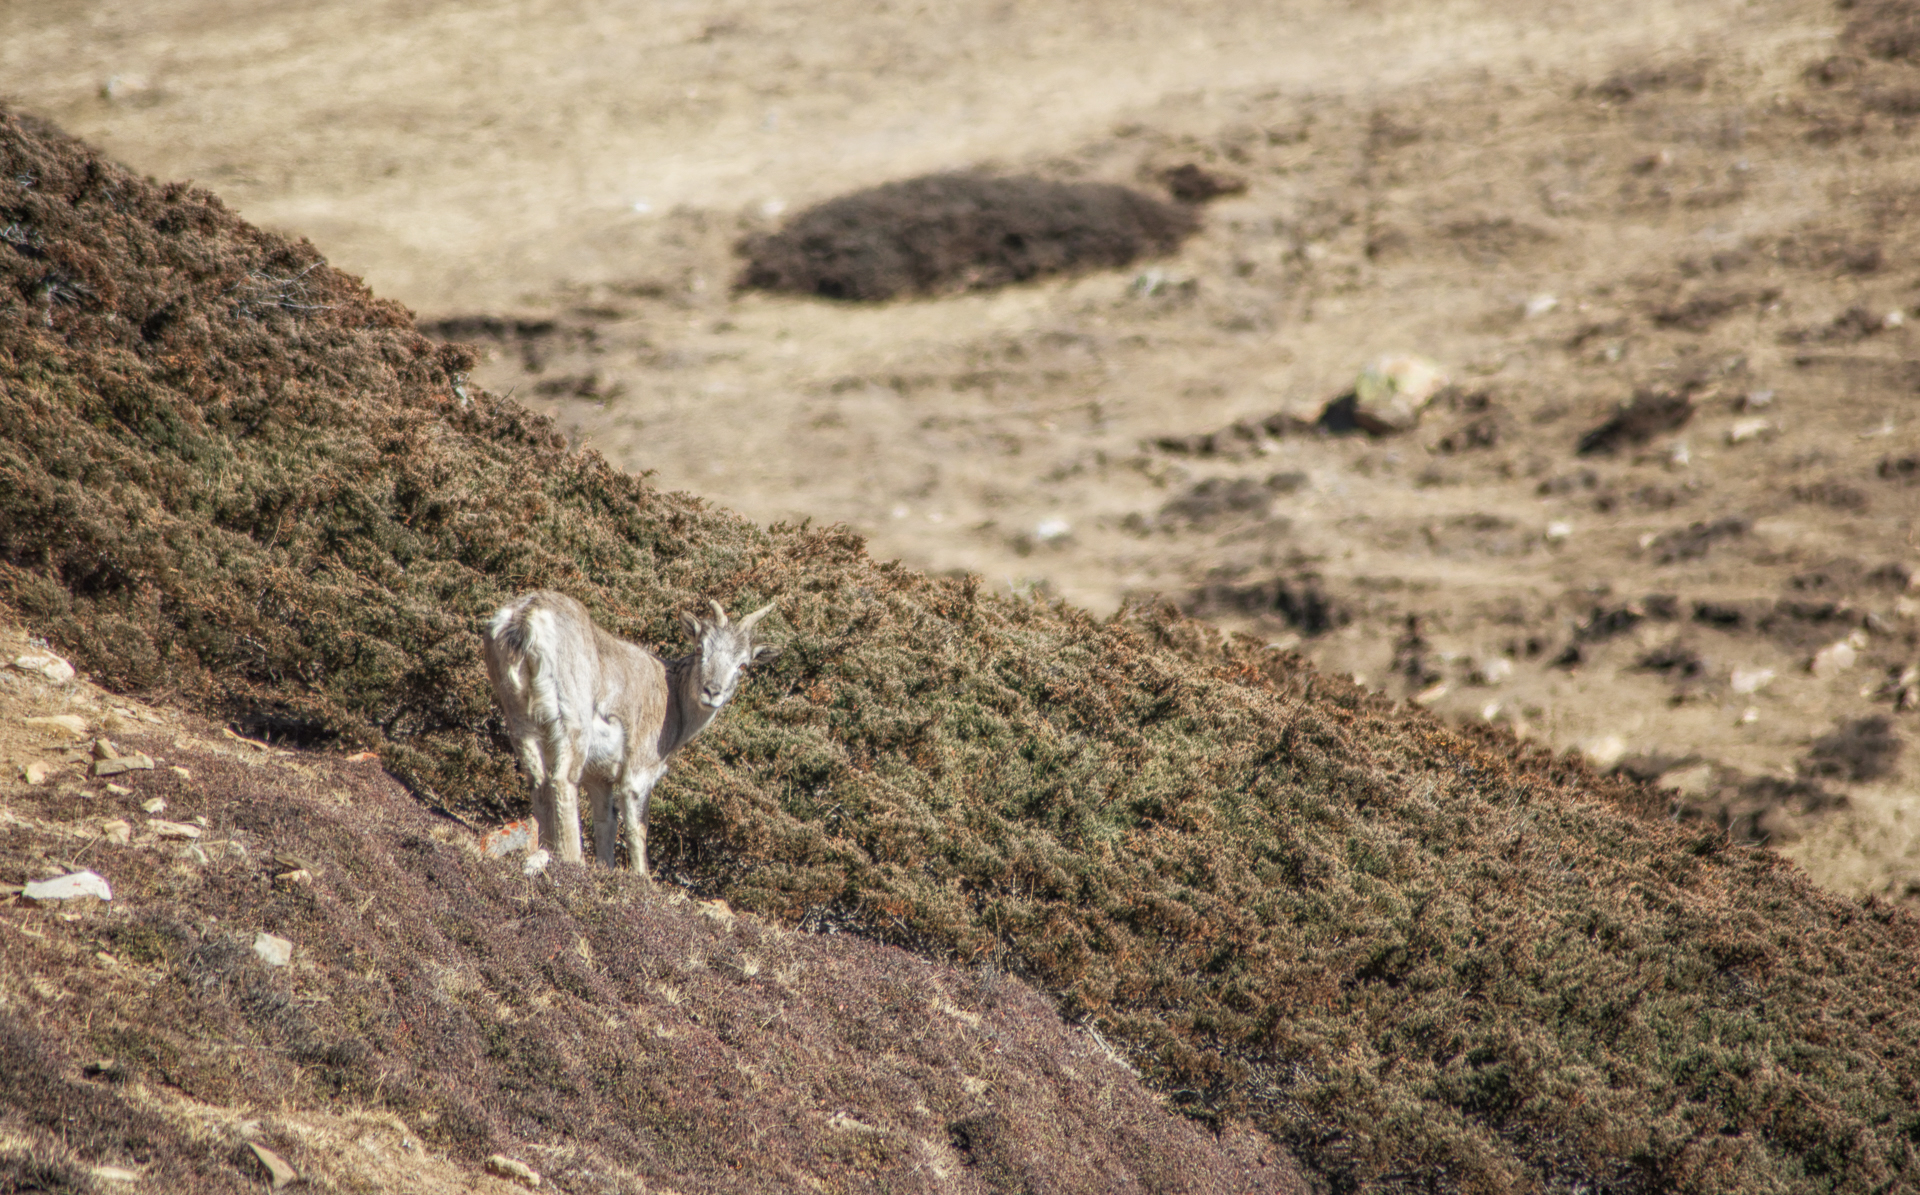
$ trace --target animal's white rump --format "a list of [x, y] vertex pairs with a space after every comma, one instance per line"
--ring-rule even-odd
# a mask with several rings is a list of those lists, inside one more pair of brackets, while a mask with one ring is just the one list
[[541, 840], [562, 861], [581, 862], [579, 791], [585, 786], [592, 809], [596, 858], [613, 866], [619, 820], [627, 824], [630, 869], [647, 875], [647, 815], [652, 789], [667, 770], [667, 758], [701, 732], [734, 695], [747, 667], [778, 653], [776, 647], [754, 644], [753, 628], [773, 607], [773, 602], [732, 623], [716, 602], [713, 620], [683, 614], [683, 626], [694, 645], [693, 654], [672, 660], [614, 637], [595, 624], [585, 607], [569, 596], [551, 591], [535, 591], [516, 598], [491, 616], [483, 635], [488, 673], [519, 760], [534, 784], [533, 805]]

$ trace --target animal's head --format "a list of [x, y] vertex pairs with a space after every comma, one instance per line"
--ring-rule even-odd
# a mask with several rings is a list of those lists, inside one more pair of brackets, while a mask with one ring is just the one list
[[778, 654], [779, 648], [769, 645], [755, 645], [753, 635], [755, 624], [775, 607], [772, 602], [732, 623], [717, 602], [710, 602], [716, 616], [710, 620], [688, 613], [682, 616], [684, 629], [696, 647], [698, 661], [695, 673], [696, 686], [694, 694], [701, 708], [717, 711], [731, 700], [745, 671], [750, 665], [769, 659]]

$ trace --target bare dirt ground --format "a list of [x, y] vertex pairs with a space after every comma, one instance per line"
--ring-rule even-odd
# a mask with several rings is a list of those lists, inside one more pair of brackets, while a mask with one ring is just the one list
[[[1106, 6], [1066, 2], [908, 6], [684, 4], [597, 12], [559, 4], [380, 4], [357, 0], [268, 15], [230, 4], [21, 6], [0, 17], [0, 57], [13, 99], [157, 177], [196, 179], [260, 224], [300, 234], [441, 329], [493, 349], [477, 380], [548, 411], [615, 461], [763, 520], [845, 521], [870, 537], [873, 553], [1104, 609], [1157, 593], [1461, 719], [1488, 719], [1668, 782], [1697, 810], [1780, 845], [1837, 889], [1907, 898], [1920, 891], [1920, 821], [1903, 699], [1917, 660], [1914, 517], [1920, 498], [1914, 139], [1920, 52], [1861, 32], [1877, 9], [1816, 3], [1368, 4]], [[858, 306], [736, 292], [736, 241], [811, 203], [888, 180], [965, 166], [1149, 186], [1164, 168], [1190, 162], [1245, 179], [1178, 254], [1142, 267], [953, 298]], [[1393, 350], [1435, 358], [1457, 385], [1410, 434], [1379, 439], [1301, 431], [1369, 358]], [[1581, 438], [1642, 392], [1692, 414], [1643, 440], [1581, 456]]]

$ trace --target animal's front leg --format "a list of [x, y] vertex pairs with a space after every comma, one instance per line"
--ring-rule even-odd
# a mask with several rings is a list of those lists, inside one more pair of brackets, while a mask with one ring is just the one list
[[588, 793], [593, 822], [593, 835], [596, 859], [602, 866], [616, 867], [616, 839], [619, 815], [612, 799], [612, 783], [603, 776], [588, 776], [584, 782]]
[[667, 770], [666, 763], [661, 763], [651, 768], [637, 769], [629, 773], [622, 794], [629, 845], [629, 866], [633, 872], [650, 878], [647, 856], [648, 814], [652, 790]]
[[583, 860], [578, 786], [585, 760], [581, 744], [563, 732], [554, 736], [548, 745], [550, 755], [544, 801], [536, 800], [536, 818], [542, 805], [548, 810], [552, 824], [539, 826], [543, 836], [550, 834], [551, 852], [561, 862], [579, 863]]

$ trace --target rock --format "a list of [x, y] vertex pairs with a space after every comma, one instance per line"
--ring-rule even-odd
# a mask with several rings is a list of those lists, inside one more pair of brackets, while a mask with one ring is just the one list
[[1595, 769], [1603, 772], [1609, 770], [1625, 756], [1627, 749], [1624, 741], [1619, 735], [1608, 735], [1591, 740], [1582, 747], [1583, 754]]
[[121, 796], [130, 795], [134, 792], [131, 788], [118, 784], [109, 782], [105, 787], [106, 791], [111, 795]]
[[545, 871], [551, 860], [551, 854], [546, 849], [535, 849], [529, 853], [523, 864], [523, 874], [530, 878], [537, 876]]
[[1524, 305], [1524, 313], [1527, 318], [1536, 318], [1550, 313], [1559, 306], [1559, 301], [1556, 295], [1544, 292], [1535, 294], [1527, 299]]
[[1814, 655], [1808, 667], [1816, 678], [1827, 679], [1853, 667], [1857, 661], [1858, 653], [1855, 644], [1847, 639], [1820, 648]]
[[96, 1181], [114, 1183], [132, 1183], [139, 1182], [142, 1176], [138, 1172], [115, 1166], [100, 1165], [90, 1168], [91, 1175]]
[[148, 755], [137, 753], [109, 758], [96, 758], [90, 773], [97, 778], [117, 775], [136, 770], [153, 770], [156, 764]]
[[1704, 796], [1709, 790], [1715, 773], [1712, 765], [1703, 763], [1675, 769], [1660, 775], [1655, 782], [1657, 787], [1674, 790], [1680, 797], [1691, 797]]
[[89, 729], [86, 720], [78, 715], [64, 714], [23, 718], [23, 724], [29, 727], [42, 728], [63, 731], [66, 735], [76, 738], [84, 737]]
[[1424, 707], [1437, 701], [1449, 692], [1449, 687], [1447, 683], [1441, 682], [1433, 685], [1412, 696], [1410, 700], [1415, 704]]
[[161, 838], [196, 840], [202, 836], [202, 829], [194, 825], [152, 818], [147, 824], [147, 828], [151, 829]]
[[298, 1171], [280, 1155], [274, 1151], [257, 1143], [249, 1142], [249, 1148], [267, 1171], [272, 1188], [277, 1189], [297, 1180], [299, 1176]]
[[131, 842], [132, 826], [127, 820], [117, 819], [104, 819], [99, 822], [100, 836], [115, 845], [125, 845]]
[[532, 818], [508, 823], [482, 836], [480, 845], [484, 856], [488, 858], [502, 858], [519, 851], [532, 851], [538, 847], [538, 825]]
[[1433, 361], [1413, 355], [1386, 355], [1376, 359], [1363, 369], [1355, 383], [1353, 416], [1355, 423], [1371, 434], [1382, 435], [1406, 431], [1417, 424], [1422, 410], [1449, 381], [1443, 369]]
[[1736, 668], [1732, 673], [1730, 683], [1731, 691], [1740, 695], [1748, 695], [1758, 692], [1774, 679], [1776, 675], [1775, 670], [1768, 668], [1742, 669]]
[[540, 1175], [522, 1162], [496, 1153], [486, 1159], [485, 1168], [490, 1173], [517, 1181], [531, 1188], [538, 1188], [541, 1183]]
[[21, 765], [20, 773], [25, 783], [31, 786], [43, 784], [51, 773], [51, 766], [42, 761], [33, 761]]
[[1548, 524], [1544, 532], [1544, 537], [1547, 542], [1553, 544], [1562, 543], [1571, 537], [1573, 530], [1571, 523], [1564, 521], [1555, 521]]
[[184, 780], [191, 780], [191, 774], [190, 770], [184, 767], [176, 766], [171, 766], [168, 770], [173, 774]]
[[30, 882], [23, 886], [21, 895], [27, 899], [37, 901], [50, 901], [92, 897], [105, 901], [112, 900], [111, 888], [107, 880], [91, 870], [84, 870], [47, 880]]
[[51, 653], [37, 652], [20, 655], [13, 659], [12, 666], [22, 671], [37, 675], [56, 684], [62, 684], [72, 680], [76, 674], [70, 663]]
[[122, 754], [117, 746], [112, 743], [110, 739], [101, 736], [95, 740], [91, 747], [93, 758], [100, 760], [118, 757]]
[[1513, 675], [1513, 662], [1505, 656], [1490, 656], [1481, 659], [1474, 665], [1472, 675], [1475, 682], [1482, 685], [1491, 686], [1501, 684]]
[[1773, 430], [1773, 423], [1766, 418], [1753, 417], [1734, 421], [1727, 433], [1727, 439], [1729, 444], [1738, 444], [1748, 440], [1757, 438]]
[[142, 803], [142, 811], [150, 815], [159, 813], [167, 809], [167, 803], [164, 798], [154, 797]]
[[269, 967], [283, 967], [290, 964], [293, 947], [291, 941], [263, 931], [256, 933], [252, 948], [255, 954]]
[[1033, 533], [1035, 539], [1041, 542], [1049, 542], [1069, 537], [1072, 531], [1071, 524], [1066, 520], [1058, 518], [1048, 518], [1037, 524]]

